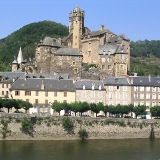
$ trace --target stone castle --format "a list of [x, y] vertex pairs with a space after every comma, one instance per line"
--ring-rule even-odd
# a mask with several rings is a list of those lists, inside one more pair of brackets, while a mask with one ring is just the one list
[[105, 29], [103, 25], [100, 26], [100, 30], [96, 31], [90, 31], [90, 29], [84, 26], [84, 10], [82, 10], [78, 7], [75, 7], [69, 15], [69, 35], [61, 39], [57, 39], [49, 37], [45, 37], [44, 40], [40, 41], [36, 48], [35, 58], [33, 62], [24, 62], [22, 56], [18, 56], [17, 60], [15, 59], [12, 64], [12, 71], [16, 71], [19, 68], [23, 68], [23, 70], [27, 70], [28, 72], [49, 73], [49, 74], [57, 72], [70, 74], [70, 77], [80, 77], [83, 70], [83, 64], [94, 64], [98, 68], [99, 72], [102, 77], [108, 75], [108, 76], [121, 77], [127, 76], [127, 73], [130, 69], [130, 40], [123, 35], [118, 36], [109, 30]]

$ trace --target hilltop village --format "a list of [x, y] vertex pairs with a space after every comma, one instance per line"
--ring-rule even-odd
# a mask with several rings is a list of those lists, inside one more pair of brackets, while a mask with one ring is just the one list
[[[133, 104], [134, 106], [143, 105], [147, 106], [148, 110], [151, 106], [160, 105], [160, 77], [142, 76], [137, 76], [136, 73], [132, 76], [127, 75], [130, 70], [130, 40], [123, 35], [117, 35], [102, 25], [100, 26], [100, 30], [95, 31], [91, 31], [88, 27], [84, 27], [84, 12], [85, 11], [76, 6], [69, 15], [69, 36], [62, 38], [55, 39], [57, 38], [46, 37], [42, 40], [39, 43], [36, 47], [35, 58], [28, 61], [24, 60], [23, 57], [22, 49], [20, 48], [18, 55], [12, 63], [12, 72], [0, 72], [0, 98], [19, 99], [32, 103], [34, 107], [30, 109], [30, 114], [34, 113], [38, 115], [50, 115], [54, 114], [50, 106], [51, 103], [56, 102], [65, 102], [69, 103], [77, 101], [80, 102], [97, 103], [101, 102], [106, 105], [126, 105]], [[12, 108], [10, 112], [14, 111]]]

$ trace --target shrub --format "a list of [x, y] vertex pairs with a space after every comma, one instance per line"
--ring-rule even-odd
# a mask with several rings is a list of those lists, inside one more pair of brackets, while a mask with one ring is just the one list
[[33, 125], [31, 121], [32, 120], [27, 119], [23, 119], [21, 123], [22, 127], [21, 126], [21, 131], [26, 134], [28, 134], [32, 136], [33, 136], [33, 130], [34, 132], [33, 127]]
[[2, 130], [1, 131], [3, 139], [5, 139], [8, 133], [11, 133], [11, 130], [8, 129], [8, 124], [9, 122], [5, 120], [4, 121], [2, 118], [1, 123], [3, 127], [1, 128]]
[[72, 120], [68, 118], [64, 118], [63, 120], [62, 118], [62, 125], [64, 129], [64, 130], [68, 132], [68, 134], [70, 134], [74, 133], [74, 129], [73, 131], [74, 127], [74, 125]]
[[79, 137], [83, 140], [87, 139], [88, 137], [88, 132], [84, 129], [80, 130], [79, 129], [78, 135], [79, 133]]

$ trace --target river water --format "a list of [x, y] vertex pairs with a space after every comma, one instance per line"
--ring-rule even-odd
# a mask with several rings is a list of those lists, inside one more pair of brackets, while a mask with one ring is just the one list
[[0, 141], [0, 160], [160, 160], [160, 139], [151, 140], [147, 139], [128, 139], [126, 140], [97, 140], [75, 141]]

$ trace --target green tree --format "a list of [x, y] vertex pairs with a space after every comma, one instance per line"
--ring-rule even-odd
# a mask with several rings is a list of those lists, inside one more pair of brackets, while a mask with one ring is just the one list
[[3, 99], [0, 99], [0, 113], [2, 111], [3, 105]]
[[160, 117], [160, 106], [154, 106], [150, 108], [151, 115], [154, 117]]
[[82, 117], [82, 113], [88, 111], [89, 109], [89, 104], [86, 102], [79, 102], [78, 109], [81, 114]]
[[26, 101], [20, 100], [18, 100], [19, 107], [25, 109], [25, 112], [26, 114], [30, 107], [31, 108], [34, 106], [32, 104]]
[[5, 99], [2, 101], [2, 105], [6, 108], [8, 109], [8, 113], [9, 113], [9, 109], [10, 109], [15, 106], [15, 101], [11, 99]]
[[58, 112], [60, 116], [60, 111], [63, 110], [63, 106], [62, 103], [58, 102], [53, 102], [55, 103], [52, 103], [51, 107], [53, 107], [51, 108], [55, 110], [54, 111]]
[[107, 116], [107, 112], [109, 112], [109, 110], [108, 105], [104, 105], [102, 111], [104, 112], [105, 116]]
[[138, 114], [139, 115], [146, 115], [146, 106], [142, 105], [138, 105], [139, 106], [135, 106], [133, 109], [134, 114], [135, 113], [137, 119]]
[[75, 114], [75, 117], [76, 115], [79, 110], [78, 105], [79, 107], [79, 102], [72, 102], [71, 104], [70, 102], [71, 112], [72, 110]]

